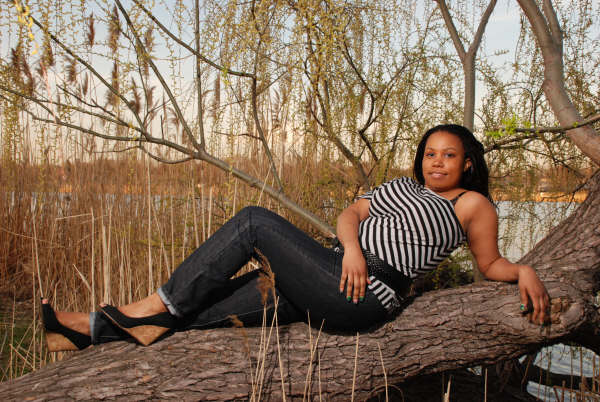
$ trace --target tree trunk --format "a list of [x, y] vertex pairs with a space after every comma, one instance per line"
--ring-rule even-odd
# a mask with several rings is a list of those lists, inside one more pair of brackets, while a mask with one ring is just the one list
[[550, 0], [543, 0], [543, 14], [535, 0], [517, 0], [529, 21], [541, 51], [544, 62], [544, 80], [542, 88], [554, 113], [561, 125], [574, 127], [574, 129], [567, 131], [567, 135], [582, 152], [598, 165], [600, 165], [600, 138], [592, 126], [576, 127], [583, 119], [571, 101], [566, 89], [564, 79], [563, 46], [563, 34], [555, 11]]
[[481, 42], [487, 24], [497, 2], [496, 0], [491, 0], [482, 16], [472, 42], [466, 51], [444, 0], [436, 0], [446, 26], [461, 62], [463, 68], [465, 89], [464, 94], [463, 125], [473, 132], [474, 128], [475, 104], [476, 77], [475, 66], [475, 58]]
[[545, 345], [571, 340], [600, 353], [599, 317], [594, 297], [599, 288], [600, 240], [600, 173], [590, 180], [590, 196], [572, 215], [557, 227], [521, 260], [534, 266], [544, 281], [552, 298], [552, 324], [542, 327], [530, 323], [519, 312], [518, 288], [513, 284], [488, 282], [428, 293], [416, 298], [399, 317], [381, 327], [358, 335], [324, 333], [300, 323], [279, 328], [279, 348], [275, 330], [264, 348], [260, 340], [269, 337], [259, 328], [242, 328], [179, 332], [146, 348], [123, 341], [91, 347], [69, 358], [7, 383], [0, 384], [2, 399], [102, 398], [144, 399], [159, 398], [206, 400], [248, 399], [253, 395], [258, 399], [281, 400], [283, 391], [287, 397], [315, 396], [320, 394], [328, 400], [347, 400], [351, 398], [355, 370], [354, 395], [360, 399], [368, 398], [372, 391], [384, 387], [383, 365], [386, 371], [388, 384], [394, 384], [415, 376], [481, 364], [491, 364], [532, 352]]

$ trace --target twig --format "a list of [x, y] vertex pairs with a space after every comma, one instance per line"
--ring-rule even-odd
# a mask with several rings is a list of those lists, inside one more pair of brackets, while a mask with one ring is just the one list
[[381, 348], [379, 342], [377, 342], [378, 350], [379, 350], [380, 358], [381, 363], [384, 377], [385, 387], [385, 393], [386, 397], [385, 398], [386, 402], [388, 402], [389, 401], [388, 390], [387, 375], [384, 364]]
[[173, 40], [191, 53], [195, 55], [201, 59], [201, 60], [215, 68], [228, 74], [233, 75], [244, 77], [253, 77], [253, 75], [249, 73], [230, 70], [223, 66], [217, 64], [196, 51], [176, 36], [161, 23], [156, 19], [156, 17], [137, 0], [133, 0], [136, 5], [141, 8], [144, 13], [166, 34]]
[[[596, 123], [596, 122], [600, 121], [600, 113], [579, 122], [575, 122], [571, 124], [567, 125], [557, 126], [536, 127], [530, 128], [516, 128], [510, 130], [512, 131], [522, 133], [532, 133], [536, 134], [545, 133], [562, 133]], [[502, 127], [491, 131], [504, 131], [506, 128]]]
[[357, 331], [356, 338], [355, 355], [354, 368], [353, 377], [352, 388], [352, 392], [351, 401], [353, 402], [354, 400], [355, 388], [357, 372], [358, 353], [359, 339], [359, 334]]

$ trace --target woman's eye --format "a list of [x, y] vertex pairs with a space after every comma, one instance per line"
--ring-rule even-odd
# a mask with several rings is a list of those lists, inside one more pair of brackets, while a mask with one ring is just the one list
[[446, 156], [451, 158], [452, 157], [456, 156], [455, 155], [454, 153], [446, 153]]

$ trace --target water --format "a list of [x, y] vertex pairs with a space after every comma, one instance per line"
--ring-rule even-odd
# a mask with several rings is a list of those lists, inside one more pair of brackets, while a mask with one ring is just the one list
[[[502, 201], [497, 203], [499, 218], [499, 247], [502, 254], [512, 261], [516, 261], [533, 248], [535, 244], [544, 238], [552, 227], [556, 225], [569, 215], [579, 204], [563, 202], [526, 202]], [[585, 377], [593, 377], [593, 359], [596, 359], [596, 367], [600, 366], [600, 358], [588, 349], [560, 344], [549, 347], [543, 348], [536, 357], [534, 364], [545, 369], [550, 365], [550, 371], [560, 374], [579, 376], [582, 370]], [[553, 389], [530, 381], [527, 387], [529, 393], [545, 401], [558, 401], [563, 399], [563, 390], [558, 390], [559, 400]], [[564, 398], [565, 402], [582, 400], [573, 393], [565, 392]], [[574, 383], [573, 388], [577, 390], [580, 385]], [[589, 397], [584, 401], [598, 401]], [[571, 385], [567, 382], [566, 387]]]
[[[542, 349], [536, 357], [535, 364], [546, 369], [550, 361], [550, 372], [561, 374], [579, 376], [583, 371], [583, 376], [588, 377], [594, 377], [594, 366], [593, 359], [596, 359], [595, 365], [596, 369], [596, 378], [598, 375], [598, 367], [600, 363], [599, 357], [589, 350], [581, 347], [577, 347], [559, 344]], [[545, 386], [534, 382], [528, 382], [527, 391], [531, 394], [545, 401], [562, 401], [564, 392], [564, 402], [593, 401], [598, 401], [600, 398], [589, 396], [582, 398], [578, 391], [579, 385], [574, 379], [572, 388], [576, 391], [575, 392], [565, 391], [561, 389], [557, 389], [559, 399], [556, 398], [556, 394], [552, 387]], [[565, 388], [571, 388], [570, 380], [565, 383]], [[591, 382], [587, 382], [587, 386], [591, 387]]]
[[517, 261], [523, 256], [548, 234], [549, 230], [570, 215], [576, 208], [578, 204], [563, 202], [541, 202], [501, 201], [497, 204], [499, 219], [499, 246], [501, 253], [511, 261]]

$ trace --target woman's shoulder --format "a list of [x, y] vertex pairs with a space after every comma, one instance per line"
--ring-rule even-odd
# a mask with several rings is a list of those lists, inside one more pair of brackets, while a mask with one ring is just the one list
[[464, 190], [465, 192], [461, 195], [459, 199], [461, 202], [460, 204], [464, 205], [470, 208], [478, 208], [476, 207], [490, 208], [494, 209], [494, 207], [490, 200], [482, 194], [476, 191], [470, 190]]
[[462, 216], [467, 220], [469, 220], [474, 217], [485, 219], [497, 219], [497, 213], [495, 207], [489, 199], [477, 191], [466, 191], [458, 200], [455, 206], [455, 211], [457, 215]]

